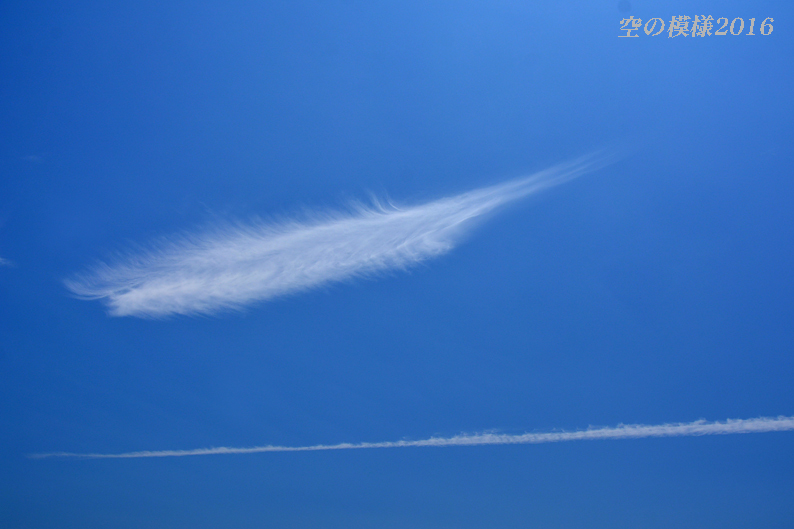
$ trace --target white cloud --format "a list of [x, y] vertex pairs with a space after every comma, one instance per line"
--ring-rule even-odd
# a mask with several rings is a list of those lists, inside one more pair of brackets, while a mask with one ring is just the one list
[[0, 266], [13, 266], [13, 263], [10, 261], [1, 257], [0, 258]]
[[701, 420], [695, 422], [654, 425], [620, 425], [616, 427], [594, 428], [570, 432], [565, 431], [511, 435], [491, 433], [463, 434], [452, 437], [436, 437], [414, 441], [396, 441], [369, 443], [301, 446], [295, 447], [270, 445], [244, 448], [221, 447], [186, 450], [143, 451], [113, 454], [87, 453], [83, 454], [63, 452], [30, 455], [34, 458], [63, 457], [98, 459], [172, 457], [227, 454], [244, 454], [268, 452], [287, 452], [408, 447], [435, 447], [522, 444], [538, 444], [585, 440], [603, 440], [634, 439], [654, 437], [676, 437], [794, 431], [794, 417], [780, 416], [775, 418], [766, 417], [709, 422]]
[[129, 256], [114, 264], [99, 266], [66, 282], [67, 287], [78, 296], [89, 299], [101, 299], [108, 305], [112, 316], [158, 317], [173, 314], [207, 314], [226, 309], [237, 309], [251, 303], [341, 280], [396, 269], [402, 269], [449, 251], [479, 218], [507, 203], [569, 180], [607, 163], [605, 156], [590, 157], [559, 165], [531, 176], [406, 208], [390, 207], [357, 208], [351, 213], [315, 214], [311, 220], [296, 220], [220, 228], [210, 231], [166, 240], [148, 251]]

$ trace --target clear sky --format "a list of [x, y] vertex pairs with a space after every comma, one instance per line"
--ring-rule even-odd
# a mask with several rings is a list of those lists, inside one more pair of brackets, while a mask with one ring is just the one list
[[[105, 454], [218, 447], [284, 446], [417, 440], [491, 431], [508, 434], [794, 415], [794, 172], [794, 3], [781, 1], [403, 2], [86, 2], [3, 2], [0, 12], [0, 528], [416, 527], [789, 527], [794, 515], [794, 432], [585, 441], [532, 445], [426, 447], [124, 459], [28, 458], [29, 454], [64, 452]], [[622, 18], [663, 19], [681, 15], [723, 17], [744, 19], [742, 34], [668, 38], [668, 33], [619, 39]], [[561, 183], [559, 166], [596, 152], [612, 155]], [[523, 178], [552, 167], [539, 191]], [[773, 32], [762, 36], [760, 24], [773, 17]]]

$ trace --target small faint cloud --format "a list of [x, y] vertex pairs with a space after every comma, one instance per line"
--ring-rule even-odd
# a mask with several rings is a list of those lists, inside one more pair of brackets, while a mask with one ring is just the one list
[[44, 162], [44, 157], [41, 155], [32, 154], [34, 155], [28, 155], [23, 157], [22, 159], [31, 163], [40, 164]]
[[7, 259], [0, 257], [0, 266], [9, 266], [9, 267], [14, 265], [13, 262]]

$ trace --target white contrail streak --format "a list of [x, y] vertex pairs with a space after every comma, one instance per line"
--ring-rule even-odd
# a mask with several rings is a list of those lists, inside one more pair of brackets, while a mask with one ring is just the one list
[[724, 422], [699, 420], [694, 422], [656, 425], [620, 425], [616, 427], [594, 428], [570, 432], [565, 431], [511, 435], [490, 433], [464, 434], [446, 438], [438, 437], [413, 441], [407, 440], [369, 443], [301, 446], [295, 447], [270, 445], [244, 448], [220, 447], [186, 450], [143, 451], [112, 454], [86, 453], [82, 454], [65, 452], [34, 454], [29, 457], [38, 458], [63, 457], [93, 459], [112, 459], [170, 457], [229, 454], [245, 454], [267, 452], [287, 452], [410, 447], [435, 447], [522, 444], [538, 444], [582, 440], [633, 439], [655, 437], [673, 437], [756, 433], [794, 430], [794, 417], [780, 416], [775, 418], [765, 417], [750, 419], [730, 419]]
[[65, 282], [72, 292], [82, 298], [103, 300], [115, 316], [159, 317], [174, 314], [207, 314], [226, 309], [238, 309], [248, 304], [331, 282], [393, 269], [402, 269], [449, 251], [478, 218], [507, 203], [559, 184], [605, 165], [607, 156], [595, 155], [550, 168], [531, 176], [406, 208], [388, 207], [356, 208], [353, 212], [316, 215], [312, 219], [229, 227], [164, 241], [149, 250], [123, 258], [115, 264], [102, 264]]

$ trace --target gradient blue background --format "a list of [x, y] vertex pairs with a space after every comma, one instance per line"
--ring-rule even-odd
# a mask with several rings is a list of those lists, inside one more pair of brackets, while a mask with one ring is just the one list
[[[624, 423], [656, 423], [794, 414], [794, 300], [793, 3], [780, 1], [639, 1], [623, 14], [616, 2], [494, 2], [34, 2], [0, 3], [0, 255], [15, 265], [0, 267], [0, 528], [183, 527], [790, 527], [794, 516], [794, 433], [513, 446], [274, 454], [138, 460], [29, 460], [25, 454], [50, 451], [109, 452], [271, 444], [293, 445], [409, 439], [495, 429], [509, 433]], [[610, 144], [628, 147], [629, 156], [605, 169], [531, 199], [490, 220], [453, 252], [407, 273], [337, 285], [252, 307], [241, 314], [148, 321], [107, 316], [101, 304], [72, 299], [61, 280], [130, 245], [223, 220], [339, 206], [372, 193], [409, 205], [532, 172]], [[628, 14], [644, 19], [699, 14], [756, 19], [756, 36], [618, 39], [619, 20]], [[758, 26], [765, 17], [776, 18], [774, 33], [761, 37]]]

